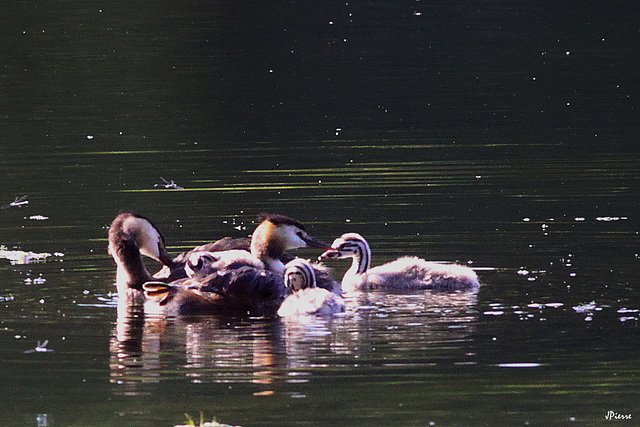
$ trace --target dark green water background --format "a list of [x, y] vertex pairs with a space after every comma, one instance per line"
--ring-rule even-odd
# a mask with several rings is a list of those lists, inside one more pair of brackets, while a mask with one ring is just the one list
[[[0, 8], [0, 205], [26, 194], [30, 204], [0, 210], [0, 244], [11, 250], [58, 253], [41, 263], [15, 264], [0, 258], [0, 410], [3, 426], [171, 426], [185, 421], [184, 413], [239, 425], [398, 425], [402, 426], [633, 425], [640, 419], [638, 186], [640, 180], [639, 117], [640, 23], [635, 2], [409, 1], [110, 1], [5, 1]], [[106, 252], [106, 228], [120, 209], [132, 209], [155, 220], [174, 253], [226, 235], [248, 236], [260, 211], [283, 213], [303, 221], [314, 236], [327, 241], [352, 230], [369, 238], [377, 265], [408, 253], [432, 260], [457, 261], [477, 267], [483, 286], [478, 295], [351, 295], [346, 317], [303, 323], [256, 319], [117, 320], [113, 284], [116, 268]], [[52, 352], [24, 353], [46, 339]], [[157, 188], [162, 178], [178, 183], [184, 190]], [[606, 421], [609, 411], [632, 416], [632, 420]], [[332, 262], [338, 276], [346, 269], [344, 263]]]

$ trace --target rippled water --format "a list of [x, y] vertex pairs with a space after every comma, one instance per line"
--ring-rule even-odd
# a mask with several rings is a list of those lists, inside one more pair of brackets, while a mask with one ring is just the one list
[[[637, 333], [639, 325], [637, 188], [640, 183], [637, 119], [638, 25], [624, 7], [505, 3], [486, 0], [469, 5], [453, 2], [302, 2], [246, 4], [194, 1], [178, 4], [19, 3], [4, 7], [1, 69], [0, 206], [27, 194], [28, 204], [0, 209], [0, 357], [5, 368], [0, 376], [2, 425], [47, 426], [95, 425], [172, 426], [187, 421], [183, 413], [236, 425], [601, 425], [609, 412], [639, 418]], [[370, 293], [346, 295], [348, 312], [335, 318], [291, 320], [241, 317], [151, 318], [116, 304], [113, 263], [105, 251], [107, 226], [121, 209], [132, 209], [153, 219], [164, 233], [172, 254], [224, 236], [246, 236], [253, 230], [258, 212], [278, 212], [300, 219], [314, 236], [326, 241], [353, 230], [370, 240], [375, 266], [409, 253], [431, 260], [460, 262], [476, 269], [483, 285], [478, 293]], [[348, 268], [340, 259], [329, 261], [338, 277]], [[299, 256], [316, 257], [314, 250], [299, 250]], [[184, 188], [165, 189], [164, 180]]]

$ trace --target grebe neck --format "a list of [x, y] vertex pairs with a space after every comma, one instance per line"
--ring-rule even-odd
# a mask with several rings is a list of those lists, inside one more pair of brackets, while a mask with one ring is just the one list
[[277, 236], [275, 225], [269, 221], [264, 221], [254, 231], [251, 238], [250, 253], [264, 263], [267, 269], [281, 275], [284, 274], [285, 267], [280, 259], [286, 249], [284, 241]]
[[114, 250], [115, 254], [114, 258], [117, 266], [116, 282], [119, 292], [129, 288], [131, 289], [142, 290], [142, 284], [153, 279], [144, 264], [139, 250], [136, 244], [130, 241], [123, 241]]
[[348, 243], [348, 248], [352, 255], [352, 265], [345, 274], [343, 279], [343, 283], [351, 280], [352, 278], [364, 273], [369, 269], [371, 260], [371, 252], [368, 243], [363, 239], [361, 240], [350, 240]]

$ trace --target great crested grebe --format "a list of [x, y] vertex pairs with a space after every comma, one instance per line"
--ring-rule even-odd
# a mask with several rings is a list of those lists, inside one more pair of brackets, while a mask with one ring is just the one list
[[[309, 236], [301, 223], [283, 215], [263, 214], [259, 217], [261, 222], [254, 232], [251, 239], [237, 239], [225, 238], [213, 243], [201, 246], [172, 260], [166, 251], [164, 239], [155, 225], [148, 219], [140, 215], [129, 213], [122, 213], [112, 222], [109, 232], [109, 252], [117, 264], [117, 287], [120, 295], [142, 290], [144, 282], [172, 283], [173, 295], [179, 290], [174, 286], [179, 284], [183, 292], [192, 291], [199, 286], [202, 288], [202, 295], [213, 296], [227, 295], [230, 291], [234, 302], [244, 286], [247, 293], [243, 298], [250, 300], [255, 296], [250, 293], [258, 292], [257, 296], [262, 295], [267, 282], [272, 283], [271, 275], [281, 276], [284, 271], [283, 260], [288, 256], [283, 251], [308, 246], [312, 246], [328, 250], [330, 246]], [[149, 256], [165, 265], [164, 269], [151, 277], [143, 262], [142, 255]], [[175, 280], [186, 279], [188, 270], [193, 276], [187, 284]], [[276, 295], [282, 292], [281, 299], [287, 294], [283, 283], [281, 287], [285, 292], [275, 291]], [[180, 298], [170, 298], [175, 302]], [[265, 282], [264, 277], [270, 277]]]
[[431, 289], [449, 291], [474, 289], [480, 286], [475, 271], [465, 266], [454, 264], [445, 264], [433, 262], [429, 262], [417, 257], [402, 257], [394, 261], [370, 269], [371, 253], [368, 243], [362, 236], [356, 233], [347, 233], [334, 240], [332, 248], [321, 255], [321, 258], [352, 258], [352, 265], [342, 278], [342, 286], [345, 291], [351, 291], [365, 289]]
[[287, 263], [284, 275], [284, 282], [287, 287], [293, 291], [293, 294], [288, 296], [282, 303], [278, 311], [278, 315], [285, 317], [286, 316], [307, 315], [311, 314], [322, 315], [328, 315], [345, 311], [345, 303], [340, 297], [326, 289], [316, 287], [316, 282], [315, 269], [309, 261], [299, 258]]
[[[235, 238], [225, 237], [215, 242], [196, 247], [190, 251], [178, 255], [173, 261], [172, 269], [186, 264], [189, 258], [195, 253], [218, 252], [232, 250], [241, 250], [249, 253], [253, 256], [249, 258], [252, 262], [258, 259], [264, 264], [264, 268], [280, 274], [284, 273], [284, 263], [296, 258], [284, 252], [290, 250], [306, 247], [314, 247], [322, 249], [331, 249], [329, 245], [310, 236], [306, 231], [304, 226], [296, 220], [283, 215], [261, 213], [258, 217], [259, 224], [252, 234], [251, 238]], [[166, 274], [166, 270], [159, 273], [160, 277]]]
[[[112, 222], [108, 234], [108, 251], [116, 263], [117, 268], [116, 283], [120, 295], [126, 295], [129, 290], [142, 290], [142, 284], [154, 278], [147, 269], [142, 259], [142, 254], [170, 267], [173, 263], [166, 250], [164, 238], [156, 226], [148, 218], [128, 212], [119, 214]], [[168, 280], [170, 274], [166, 274]]]
[[[296, 258], [284, 252], [290, 250], [308, 246], [323, 249], [331, 249], [330, 245], [317, 240], [309, 235], [301, 223], [284, 215], [270, 214], [261, 214], [258, 218], [260, 223], [253, 233], [251, 239], [237, 239], [225, 238], [213, 243], [194, 248], [191, 252], [182, 254], [174, 259], [174, 264], [182, 264], [190, 277], [195, 271], [204, 269], [209, 273], [214, 270], [231, 266], [248, 264], [258, 268], [263, 268], [280, 275], [284, 273], [285, 263]], [[340, 293], [340, 285], [333, 279], [330, 269], [320, 264], [313, 263], [318, 286]]]

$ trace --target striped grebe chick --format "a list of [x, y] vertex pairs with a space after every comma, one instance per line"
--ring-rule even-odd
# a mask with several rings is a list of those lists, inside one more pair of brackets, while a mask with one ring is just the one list
[[309, 261], [299, 258], [287, 263], [284, 275], [284, 284], [294, 292], [284, 300], [277, 313], [283, 317], [289, 316], [312, 315], [329, 315], [345, 311], [345, 303], [340, 297], [326, 289], [317, 287], [316, 282], [315, 269]]
[[334, 240], [331, 249], [322, 254], [322, 258], [352, 258], [352, 264], [342, 279], [342, 290], [349, 291], [375, 289], [431, 289], [447, 291], [476, 289], [479, 285], [477, 275], [471, 268], [460, 265], [429, 262], [417, 257], [406, 256], [374, 268], [370, 268], [371, 258], [371, 250], [366, 240], [360, 235], [356, 233], [347, 233]]

